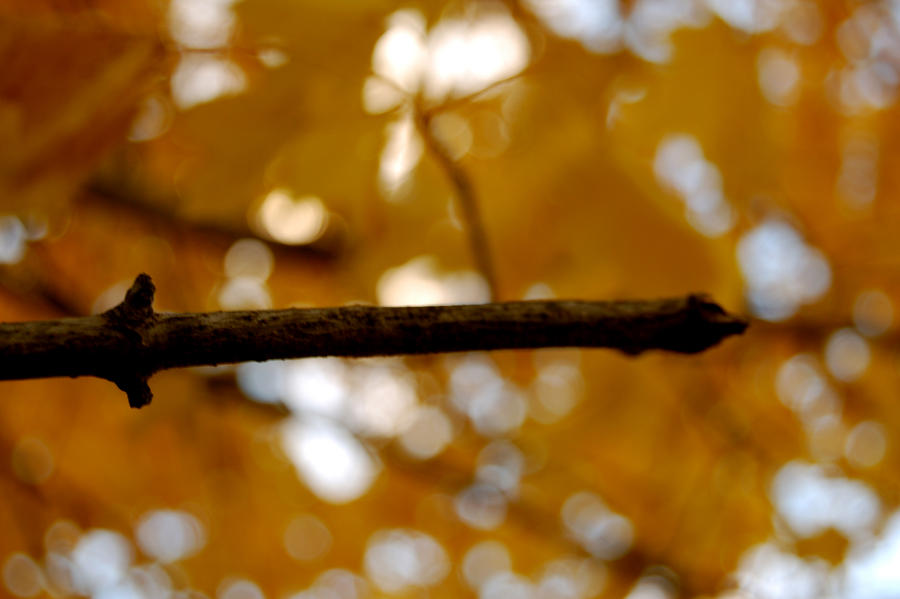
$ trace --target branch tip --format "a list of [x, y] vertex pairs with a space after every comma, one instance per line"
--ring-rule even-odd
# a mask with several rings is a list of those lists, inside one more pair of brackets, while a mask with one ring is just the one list
[[[709, 296], [704, 294], [690, 294], [687, 299], [687, 309], [684, 322], [685, 328], [672, 337], [673, 345], [667, 347], [667, 349], [689, 353], [697, 353], [717, 344], [729, 336], [742, 334], [749, 325], [745, 319], [731, 314], [726, 311]], [[676, 344], [680, 349], [675, 349]]]

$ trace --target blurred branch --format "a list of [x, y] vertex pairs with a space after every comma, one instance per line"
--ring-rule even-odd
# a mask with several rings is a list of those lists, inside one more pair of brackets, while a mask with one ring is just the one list
[[23, 302], [27, 302], [29, 306], [35, 308], [45, 316], [70, 316], [82, 313], [75, 308], [73, 299], [68, 295], [59, 292], [42, 278], [30, 271], [18, 269], [14, 272], [10, 267], [1, 267], [0, 272], [0, 293], [5, 292]]
[[495, 300], [497, 295], [497, 282], [483, 222], [480, 213], [474, 187], [466, 171], [454, 160], [445, 146], [435, 135], [431, 127], [432, 114], [417, 108], [415, 114], [417, 127], [427, 147], [448, 177], [455, 191], [455, 195], [465, 226], [476, 267], [485, 279], [488, 285], [491, 301]]
[[140, 183], [120, 174], [100, 173], [87, 183], [85, 188], [88, 193], [81, 196], [80, 202], [121, 206], [140, 213], [143, 218], [153, 220], [169, 229], [173, 229], [177, 232], [188, 231], [234, 240], [248, 237], [260, 239], [271, 245], [287, 251], [299, 254], [306, 258], [323, 259], [333, 258], [341, 252], [342, 240], [331, 239], [327, 244], [313, 244], [297, 245], [283, 243], [268, 237], [262, 237], [249, 227], [235, 224], [204, 222], [186, 218], [178, 214], [174, 207], [179, 203], [176, 199], [163, 197], [157, 192], [145, 190]]
[[146, 380], [157, 371], [171, 368], [228, 363], [322, 356], [364, 357], [369, 356], [549, 347], [607, 347], [632, 355], [654, 348], [682, 353], [698, 353], [747, 328], [744, 320], [728, 314], [708, 298], [698, 295], [669, 299], [601, 302], [567, 301], [514, 302], [473, 305], [406, 307], [347, 306], [336, 308], [242, 311], [202, 313], [155, 313], [152, 308], [155, 287], [147, 274], [140, 274], [119, 305], [99, 315], [46, 321], [0, 324], [0, 380], [70, 376], [95, 376], [112, 381], [127, 393], [131, 407], [145, 406], [153, 397]]

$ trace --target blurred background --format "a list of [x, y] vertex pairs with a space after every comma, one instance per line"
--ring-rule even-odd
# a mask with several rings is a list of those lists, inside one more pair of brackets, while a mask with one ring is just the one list
[[889, 0], [534, 0], [425, 2], [278, 0], [5, 0], [0, 18], [0, 320], [13, 321], [92, 314], [117, 304], [138, 272], [149, 272], [158, 287], [157, 310], [198, 311], [368, 304], [406, 305], [548, 298], [623, 299], [707, 292], [729, 310], [752, 319], [748, 333], [700, 355], [624, 357], [612, 351], [567, 349], [350, 360], [327, 358], [168, 371], [153, 377], [154, 403], [132, 411], [120, 391], [104, 380], [60, 379], [0, 383], [0, 592], [15, 597], [334, 599], [478, 597], [482, 599], [887, 598], [900, 593], [900, 364], [893, 304], [900, 293], [900, 178], [891, 166], [900, 151], [900, 3]]

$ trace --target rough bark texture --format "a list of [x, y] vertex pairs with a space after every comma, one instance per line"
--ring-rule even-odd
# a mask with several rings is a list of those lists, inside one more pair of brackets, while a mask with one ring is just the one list
[[114, 382], [127, 393], [131, 407], [145, 406], [153, 398], [146, 381], [155, 371], [179, 367], [318, 356], [343, 356], [354, 357], [463, 351], [555, 347], [607, 347], [633, 355], [653, 348], [689, 354], [703, 351], [726, 337], [743, 332], [747, 322], [730, 315], [705, 296], [645, 301], [586, 302], [582, 301], [540, 301], [444, 306], [408, 307], [353, 307], [169, 314], [152, 312], [152, 304], [155, 288], [148, 274], [139, 275], [122, 303], [101, 315], [47, 321], [0, 324], [0, 380], [69, 376], [97, 376]]

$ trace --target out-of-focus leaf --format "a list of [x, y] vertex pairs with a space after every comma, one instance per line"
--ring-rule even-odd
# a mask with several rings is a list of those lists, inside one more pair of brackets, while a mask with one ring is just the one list
[[162, 74], [159, 68], [162, 52], [156, 37], [122, 30], [100, 19], [81, 18], [77, 15], [53, 14], [23, 15], [4, 11], [0, 24], [0, 60], [5, 64], [0, 81], [0, 136], [2, 140], [0, 190], [6, 211], [19, 211], [58, 207], [89, 174], [106, 152], [119, 143], [129, 128], [139, 101], [157, 76]]

